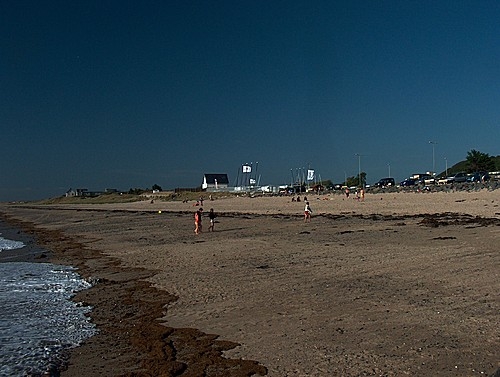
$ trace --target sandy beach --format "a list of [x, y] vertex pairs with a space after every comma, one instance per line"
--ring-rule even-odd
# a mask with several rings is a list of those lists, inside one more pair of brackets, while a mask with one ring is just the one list
[[307, 195], [313, 211], [312, 222], [303, 223], [303, 202], [292, 202], [290, 197], [234, 197], [204, 202], [205, 213], [212, 207], [218, 215], [214, 232], [208, 232], [208, 218], [204, 217], [203, 234], [194, 235], [193, 213], [197, 209], [193, 202], [149, 200], [135, 203], [59, 205], [0, 204], [0, 212], [12, 224], [35, 236], [39, 245], [51, 252], [51, 261], [77, 266], [81, 274], [96, 285], [75, 298], [94, 307], [91, 317], [101, 332], [73, 351], [65, 376], [298, 376], [492, 376], [500, 367], [500, 206], [500, 190], [474, 192], [402, 193], [368, 194], [363, 202], [339, 195]]

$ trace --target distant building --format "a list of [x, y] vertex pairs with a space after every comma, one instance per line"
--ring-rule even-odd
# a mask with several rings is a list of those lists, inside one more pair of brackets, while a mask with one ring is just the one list
[[74, 189], [70, 188], [65, 194], [66, 197], [96, 197], [101, 195], [105, 192], [99, 191], [90, 191], [87, 189]]
[[229, 182], [227, 174], [204, 174], [202, 186], [202, 189], [227, 189], [229, 184]]
[[66, 197], [85, 196], [88, 194], [88, 189], [74, 189], [70, 188], [65, 194]]

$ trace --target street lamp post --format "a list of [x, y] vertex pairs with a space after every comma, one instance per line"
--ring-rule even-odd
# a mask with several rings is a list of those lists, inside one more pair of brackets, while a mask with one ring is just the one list
[[386, 164], [388, 165], [388, 175], [389, 173], [388, 177], [391, 178], [391, 167], [390, 163]]
[[432, 146], [432, 154], [433, 168], [432, 175], [435, 176], [435, 145], [438, 143], [434, 141], [429, 141], [429, 145], [430, 143]]
[[354, 155], [358, 157], [358, 182], [361, 186], [361, 188], [364, 188], [364, 182], [362, 182], [361, 175], [361, 154], [357, 153]]
[[446, 157], [444, 158], [445, 162], [445, 174], [447, 178], [448, 176], [448, 168], [447, 159]]

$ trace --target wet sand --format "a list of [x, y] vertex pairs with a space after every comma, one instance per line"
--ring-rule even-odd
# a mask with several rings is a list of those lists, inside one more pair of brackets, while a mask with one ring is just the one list
[[419, 375], [459, 376], [492, 375], [500, 366], [500, 335], [498, 331], [500, 306], [500, 250], [498, 244], [500, 229], [500, 191], [367, 195], [364, 203], [337, 195], [308, 198], [314, 211], [312, 223], [303, 223], [303, 203], [290, 202], [290, 197], [222, 199], [204, 203], [205, 211], [212, 207], [218, 214], [215, 233], [208, 233], [208, 219], [204, 219], [204, 234], [194, 236], [193, 203], [150, 201], [123, 204], [54, 206], [2, 205], [0, 209], [11, 222], [36, 236], [39, 244], [52, 251], [52, 261], [77, 266], [82, 274], [96, 284], [93, 288], [79, 294], [76, 299], [94, 306], [92, 318], [102, 332], [73, 351], [65, 376], [97, 375], [116, 376], [237, 376], [262, 375], [277, 376], [386, 376]]
[[6, 223], [0, 221], [0, 237], [11, 240], [20, 241], [25, 245], [23, 248], [10, 250], [0, 250], [0, 263], [5, 262], [47, 262], [50, 256], [50, 251], [41, 248], [36, 244], [35, 239], [27, 234], [23, 233], [20, 229], [10, 226]]

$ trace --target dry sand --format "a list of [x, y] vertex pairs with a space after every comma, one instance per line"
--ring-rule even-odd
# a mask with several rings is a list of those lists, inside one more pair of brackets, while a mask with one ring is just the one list
[[38, 206], [2, 205], [0, 209], [11, 221], [37, 235], [40, 243], [54, 251], [53, 260], [78, 266], [83, 275], [96, 282], [95, 287], [78, 295], [77, 299], [94, 306], [92, 317], [102, 332], [73, 351], [65, 376], [236, 376], [259, 375], [280, 376], [489, 376], [500, 367], [500, 246], [500, 191], [482, 192], [368, 194], [363, 203], [340, 195], [308, 197], [314, 212], [311, 224], [303, 222], [303, 203], [291, 202], [290, 197], [242, 198], [222, 199], [204, 203], [205, 211], [213, 207], [218, 214], [215, 233], [208, 233], [208, 219], [204, 219], [204, 234], [194, 236], [193, 203], [149, 201], [123, 204]]

